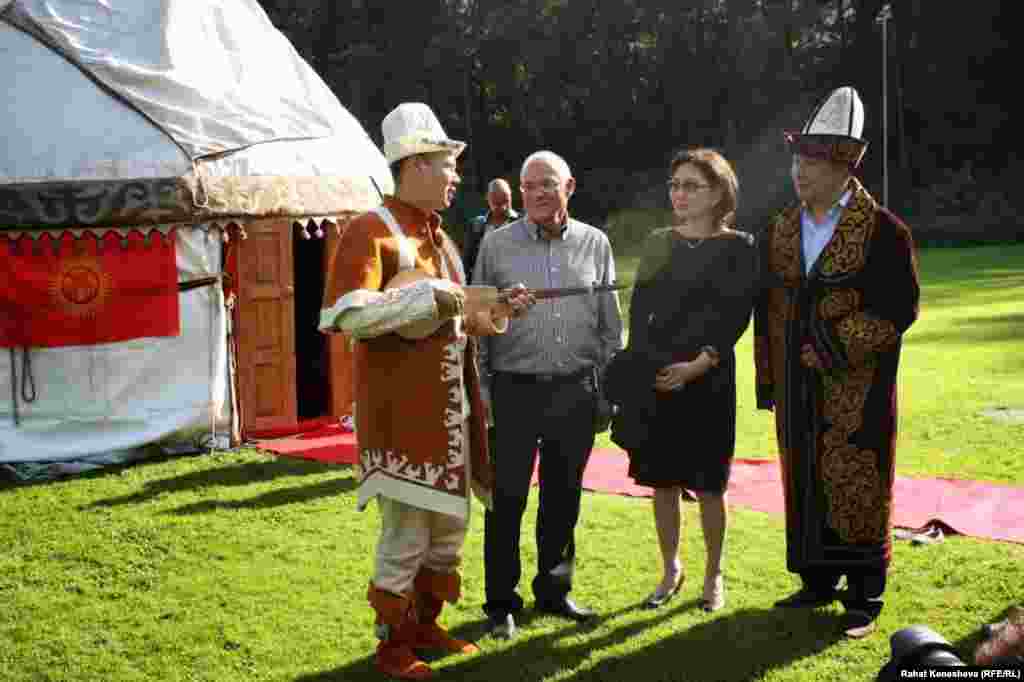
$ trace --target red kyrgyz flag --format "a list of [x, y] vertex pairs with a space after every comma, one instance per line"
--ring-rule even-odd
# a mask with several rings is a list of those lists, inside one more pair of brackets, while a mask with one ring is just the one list
[[180, 333], [180, 325], [174, 231], [167, 236], [154, 229], [146, 235], [134, 230], [124, 238], [114, 230], [100, 237], [87, 233], [77, 239], [70, 231], [56, 237], [46, 233], [35, 239], [25, 236], [15, 240], [0, 238], [0, 347], [48, 347], [110, 343], [134, 338], [176, 336]]

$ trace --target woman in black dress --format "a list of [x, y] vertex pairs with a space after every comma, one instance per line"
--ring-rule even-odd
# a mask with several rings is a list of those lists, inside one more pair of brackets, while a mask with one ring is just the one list
[[753, 236], [730, 228], [737, 205], [738, 180], [728, 161], [712, 150], [696, 149], [679, 153], [671, 162], [668, 188], [674, 215], [674, 226], [654, 231], [645, 243], [630, 309], [629, 344], [639, 387], [622, 406], [622, 418], [639, 426], [646, 436], [631, 448], [629, 474], [638, 484], [654, 487], [654, 514], [663, 564], [663, 579], [645, 603], [651, 608], [662, 605], [678, 592], [685, 574], [678, 556], [681, 528], [680, 500], [683, 489], [697, 492], [706, 551], [706, 566], [702, 605], [707, 612], [723, 608], [725, 599], [721, 566], [727, 518], [726, 493], [735, 441], [736, 399], [734, 346], [748, 325], [756, 292], [757, 260]]

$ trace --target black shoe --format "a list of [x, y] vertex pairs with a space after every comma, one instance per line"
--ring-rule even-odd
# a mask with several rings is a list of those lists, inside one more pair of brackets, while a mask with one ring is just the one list
[[592, 610], [577, 605], [568, 597], [564, 597], [563, 599], [551, 602], [543, 601], [536, 602], [536, 609], [543, 613], [561, 616], [579, 622], [583, 622], [593, 618], [595, 614]]
[[852, 609], [845, 612], [841, 619], [841, 627], [845, 636], [854, 639], [860, 639], [871, 635], [877, 629], [876, 620], [877, 616], [865, 611]]
[[496, 615], [488, 617], [486, 628], [486, 632], [494, 639], [511, 639], [515, 637], [517, 633], [516, 623], [512, 614], [506, 614], [504, 615]]
[[838, 595], [838, 590], [832, 590], [825, 592], [815, 591], [803, 588], [795, 593], [777, 601], [773, 604], [777, 608], [816, 608], [828, 605], [835, 601]]

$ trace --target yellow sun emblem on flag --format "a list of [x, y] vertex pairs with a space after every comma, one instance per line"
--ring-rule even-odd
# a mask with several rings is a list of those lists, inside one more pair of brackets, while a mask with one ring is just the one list
[[50, 294], [55, 304], [69, 314], [79, 317], [93, 316], [104, 305], [112, 290], [112, 278], [103, 269], [100, 263], [94, 258], [86, 256], [76, 256], [61, 261], [50, 283]]

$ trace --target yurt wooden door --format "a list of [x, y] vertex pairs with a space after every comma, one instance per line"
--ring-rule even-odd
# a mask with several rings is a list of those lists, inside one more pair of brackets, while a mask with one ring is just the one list
[[247, 225], [247, 238], [238, 243], [238, 301], [237, 320], [239, 401], [241, 406], [243, 432], [283, 428], [297, 424], [296, 369], [294, 308], [293, 235], [290, 219], [257, 221]]

